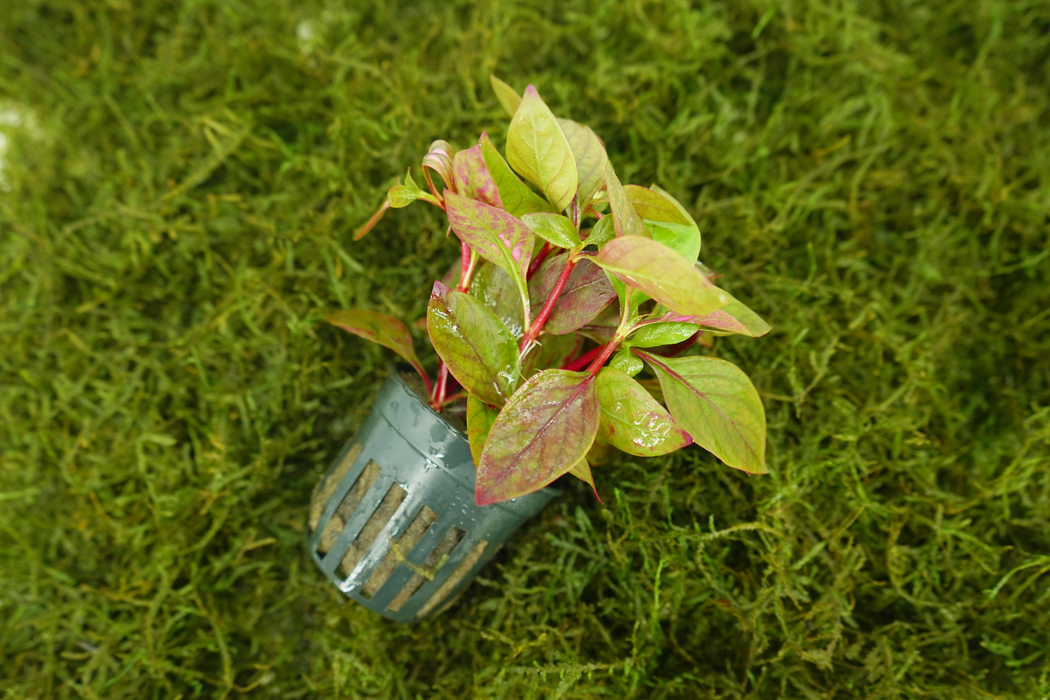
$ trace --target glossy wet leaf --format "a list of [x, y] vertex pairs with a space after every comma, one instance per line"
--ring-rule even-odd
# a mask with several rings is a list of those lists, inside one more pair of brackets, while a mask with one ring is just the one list
[[455, 154], [455, 149], [447, 142], [443, 140], [436, 140], [431, 144], [430, 149], [422, 161], [422, 167], [429, 167], [439, 174], [448, 189], [455, 190], [456, 186], [453, 173], [453, 161]]
[[453, 174], [456, 192], [468, 198], [480, 201], [498, 208], [503, 208], [502, 201], [495, 183], [491, 176], [482, 154], [480, 145], [476, 145], [470, 148], [456, 153], [453, 160]]
[[509, 117], [513, 117], [517, 110], [521, 102], [521, 96], [508, 84], [494, 75], [490, 75], [490, 82], [496, 97], [507, 113]]
[[635, 347], [646, 348], [675, 344], [687, 340], [699, 330], [699, 326], [693, 323], [677, 322], [661, 322], [644, 325], [628, 337], [630, 344]]
[[599, 249], [606, 243], [616, 237], [616, 233], [612, 216], [605, 216], [594, 224], [586, 240], [587, 246], [594, 245]]
[[583, 342], [583, 338], [577, 334], [557, 335], [543, 334], [522, 360], [522, 372], [524, 377], [528, 378], [541, 369], [559, 368], [566, 364], [578, 354]]
[[534, 235], [530, 229], [518, 219], [505, 211], [479, 201], [469, 199], [446, 189], [445, 194], [446, 212], [451, 226], [461, 240], [478, 252], [481, 257], [502, 269], [509, 274], [523, 297], [528, 294], [525, 279], [528, 265], [532, 255]]
[[691, 264], [670, 248], [659, 242], [638, 236], [619, 237], [607, 243], [591, 259], [622, 282], [638, 289], [676, 311], [691, 315], [704, 315], [716, 310], [728, 303], [728, 296], [716, 287]]
[[605, 148], [598, 136], [586, 125], [568, 119], [558, 119], [557, 121], [568, 142], [576, 164], [578, 184], [577, 195], [581, 210], [584, 210], [595, 194], [604, 185], [605, 169], [608, 160]]
[[600, 371], [597, 377], [599, 400], [601, 407], [601, 435], [613, 446], [629, 454], [640, 456], [656, 456], [666, 454], [691, 444], [692, 438], [650, 394], [636, 381], [618, 369], [608, 366]]
[[498, 267], [486, 261], [479, 266], [473, 277], [469, 292], [494, 312], [515, 337], [519, 338], [524, 334], [522, 301], [518, 290], [512, 278]]
[[353, 334], [384, 346], [392, 350], [405, 360], [428, 382], [425, 371], [415, 354], [409, 329], [400, 321], [382, 313], [361, 309], [350, 309], [331, 313], [325, 317], [325, 321]]
[[451, 290], [439, 282], [435, 282], [427, 312], [427, 328], [434, 349], [445, 363], [453, 377], [471, 394], [492, 405], [501, 405], [513, 394], [518, 382], [518, 349], [515, 339], [494, 313], [471, 295]]
[[477, 505], [486, 505], [534, 492], [570, 470], [586, 455], [599, 428], [600, 414], [596, 382], [590, 373], [559, 370], [544, 370], [531, 377], [511, 398], [503, 408], [492, 427], [478, 466], [476, 490]]
[[479, 461], [488, 435], [499, 411], [473, 395], [469, 395], [467, 401], [466, 421], [467, 425], [467, 436], [475, 468]]
[[585, 456], [571, 469], [568, 473], [587, 484], [591, 487], [596, 498], [601, 502], [600, 496], [598, 494], [590, 466]]
[[575, 161], [571, 148], [554, 115], [540, 97], [534, 86], [529, 85], [511, 122], [507, 140], [507, 161], [516, 172], [539, 189], [558, 212], [566, 210], [576, 193], [578, 181]]
[[479, 140], [482, 155], [490, 175], [498, 190], [504, 209], [513, 216], [518, 217], [535, 212], [553, 212], [553, 207], [529, 188], [512, 170], [489, 137], [483, 133]]
[[635, 376], [643, 370], [644, 363], [631, 352], [629, 347], [621, 347], [611, 358], [608, 366], [616, 369], [631, 377]]
[[[602, 270], [588, 260], [583, 259], [578, 261], [571, 272], [564, 288], [544, 328], [546, 332], [555, 335], [567, 334], [588, 324], [616, 298], [616, 293], [608, 278]], [[568, 253], [547, 258], [529, 282], [529, 291], [532, 302], [532, 315], [537, 315], [549, 296], [568, 258]]]
[[532, 213], [521, 216], [522, 221], [540, 238], [560, 248], [571, 249], [579, 245], [580, 241], [579, 233], [568, 218], [562, 215], [551, 213]]
[[653, 368], [660, 382], [666, 404], [671, 414], [696, 442], [730, 466], [751, 473], [764, 473], [768, 472], [765, 461], [766, 423], [764, 408], [757, 391], [743, 371], [731, 363], [717, 358], [700, 356], [677, 358], [658, 357], [640, 350], [633, 351]]
[[648, 238], [650, 233], [628, 197], [613, 168], [611, 163], [607, 163], [605, 173], [605, 181], [611, 209], [611, 214], [617, 236], [639, 236]]

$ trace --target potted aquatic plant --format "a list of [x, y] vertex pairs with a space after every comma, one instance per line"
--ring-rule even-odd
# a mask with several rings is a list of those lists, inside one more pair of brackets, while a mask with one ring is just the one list
[[568, 473], [596, 488], [591, 468], [612, 448], [643, 457], [663, 455], [696, 443], [736, 470], [765, 473], [765, 416], [760, 397], [744, 372], [730, 362], [691, 350], [718, 335], [762, 336], [770, 326], [712, 281], [714, 276], [698, 262], [701, 233], [687, 209], [661, 188], [621, 184], [598, 136], [584, 124], [555, 117], [531, 84], [521, 96], [493, 76], [495, 93], [511, 116], [504, 156], [485, 133], [474, 146], [460, 151], [438, 140], [422, 160], [423, 189], [409, 172], [389, 192], [379, 211], [355, 233], [355, 241], [369, 232], [387, 210], [420, 201], [442, 209], [461, 247], [460, 261], [431, 290], [425, 328], [440, 364], [432, 380], [415, 353], [409, 329], [399, 320], [370, 310], [350, 309], [329, 314], [327, 322], [393, 350], [416, 373], [392, 371], [368, 419], [318, 487], [311, 506], [309, 546], [317, 563], [346, 594], [388, 617], [407, 621], [430, 615], [456, 596], [517, 525], [540, 509], [555, 492], [546, 486]]

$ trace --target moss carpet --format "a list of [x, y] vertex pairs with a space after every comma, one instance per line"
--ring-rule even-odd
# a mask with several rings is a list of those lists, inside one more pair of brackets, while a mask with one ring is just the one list
[[[334, 0], [5, 0], [0, 16], [0, 690], [5, 698], [800, 698], [1048, 698], [1050, 689], [1050, 9], [1045, 0], [630, 2], [595, 0], [338, 2]], [[485, 129], [502, 145], [507, 122], [487, 83], [493, 71], [519, 89], [534, 82], [556, 113], [592, 124], [624, 181], [657, 182], [688, 205], [704, 231], [704, 259], [728, 289], [776, 326], [764, 339], [720, 338], [713, 351], [752, 374], [769, 414], [769, 476], [746, 478], [694, 447], [666, 459], [625, 458], [595, 471], [604, 507], [580, 483], [524, 528], [448, 614], [413, 627], [390, 623], [342, 599], [314, 570], [302, 544], [310, 490], [366, 413], [391, 356], [319, 322], [327, 311], [357, 304], [413, 321], [424, 315], [428, 288], [457, 255], [437, 215], [421, 205], [389, 215], [369, 238], [352, 244], [349, 232], [370, 215], [386, 188], [439, 137], [465, 148]]]

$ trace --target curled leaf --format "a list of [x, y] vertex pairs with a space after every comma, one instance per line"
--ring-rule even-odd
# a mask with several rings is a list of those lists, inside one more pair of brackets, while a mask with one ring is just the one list
[[400, 321], [384, 314], [372, 311], [359, 309], [350, 309], [331, 313], [325, 317], [325, 321], [353, 334], [384, 346], [392, 350], [409, 363], [420, 375], [429, 389], [430, 382], [421, 364], [415, 354], [411, 337], [407, 327]]
[[629, 454], [640, 456], [656, 456], [666, 454], [691, 444], [692, 438], [650, 394], [636, 381], [620, 370], [607, 365], [597, 376], [599, 399], [601, 407], [601, 434], [613, 446]]
[[704, 315], [716, 310], [728, 303], [728, 296], [716, 287], [690, 263], [664, 244], [639, 236], [626, 236], [617, 238], [605, 244], [599, 252], [590, 259], [625, 284], [638, 289], [674, 310], [688, 315]]
[[735, 365], [717, 358], [702, 356], [679, 358], [658, 357], [639, 350], [633, 351], [653, 368], [659, 380], [667, 406], [671, 414], [696, 442], [730, 466], [751, 473], [764, 473], [768, 471], [765, 461], [766, 421], [761, 399], [748, 377]]
[[565, 210], [575, 196], [578, 183], [575, 160], [571, 148], [554, 115], [540, 97], [534, 86], [529, 85], [513, 118], [508, 132], [507, 149], [507, 159], [511, 166], [527, 180], [540, 189], [558, 212]]
[[573, 468], [586, 454], [595, 438], [600, 422], [600, 410], [595, 379], [590, 373], [561, 370], [544, 370], [533, 376], [511, 397], [494, 422], [478, 465], [476, 488], [476, 503], [481, 506], [525, 495], [541, 488]]
[[425, 155], [422, 161], [422, 167], [429, 167], [440, 175], [447, 188], [455, 191], [456, 187], [453, 171], [453, 161], [455, 154], [455, 149], [447, 142], [443, 140], [436, 140], [431, 144], [429, 152]]
[[455, 379], [471, 394], [491, 405], [502, 405], [513, 393], [519, 379], [519, 356], [515, 339], [495, 314], [471, 295], [451, 290], [439, 282], [435, 282], [427, 312], [427, 327], [433, 346]]

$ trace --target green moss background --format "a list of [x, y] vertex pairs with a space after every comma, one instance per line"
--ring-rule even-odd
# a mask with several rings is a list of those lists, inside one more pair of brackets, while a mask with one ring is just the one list
[[[0, 13], [0, 133], [7, 135], [0, 178], [0, 688], [6, 698], [856, 698], [1048, 698], [1050, 688], [1050, 6], [1043, 0], [930, 1], [492, 1], [6, 0]], [[357, 304], [413, 321], [423, 316], [429, 283], [458, 255], [436, 214], [420, 205], [390, 214], [370, 237], [352, 244], [350, 234], [435, 137], [465, 148], [485, 129], [502, 145], [506, 120], [486, 81], [493, 71], [519, 89], [534, 82], [556, 113], [592, 124], [624, 181], [659, 183], [689, 206], [704, 233], [703, 262], [725, 274], [723, 285], [776, 326], [764, 339], [721, 338], [713, 351], [751, 373], [767, 405], [771, 475], [747, 478], [694, 447], [666, 459], [624, 459], [596, 471], [603, 507], [579, 484], [527, 525], [448, 614], [419, 626], [399, 626], [348, 603], [314, 571], [303, 546], [307, 498], [329, 461], [366, 414], [390, 355], [319, 323], [326, 311]]]

